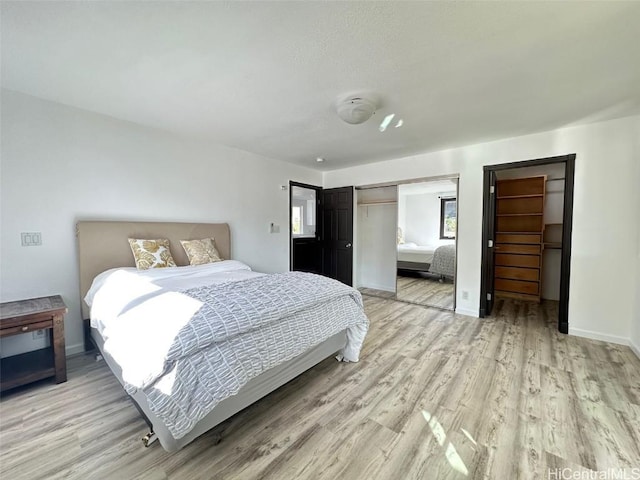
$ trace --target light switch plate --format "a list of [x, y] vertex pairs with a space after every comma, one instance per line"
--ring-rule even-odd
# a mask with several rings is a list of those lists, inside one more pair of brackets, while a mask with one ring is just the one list
[[42, 239], [41, 232], [21, 232], [21, 246], [42, 246]]

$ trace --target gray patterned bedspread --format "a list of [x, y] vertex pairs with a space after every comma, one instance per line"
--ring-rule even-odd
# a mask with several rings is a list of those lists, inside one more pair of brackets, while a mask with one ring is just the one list
[[[140, 355], [132, 365], [120, 365], [124, 370], [158, 372], [137, 386], [124, 382], [129, 394], [141, 389], [146, 396], [151, 409], [166, 425], [176, 439], [185, 435], [222, 400], [237, 393], [248, 381], [265, 371], [295, 357], [340, 331], [347, 329], [347, 344], [341, 353], [347, 361], [356, 361], [368, 327], [360, 293], [356, 290], [332, 279], [302, 272], [289, 272], [280, 274], [267, 275], [247, 280], [194, 288], [180, 292], [203, 305], [169, 342], [171, 346], [163, 359], [156, 355]], [[160, 342], [167, 340], [159, 321], [158, 331], [153, 333]]]
[[452, 278], [455, 276], [455, 267], [456, 245], [445, 245], [437, 248], [434, 252], [433, 259], [429, 269], [429, 273], [437, 274]]

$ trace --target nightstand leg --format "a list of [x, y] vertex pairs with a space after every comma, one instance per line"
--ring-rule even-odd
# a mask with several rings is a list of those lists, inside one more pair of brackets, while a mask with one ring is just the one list
[[66, 369], [66, 357], [64, 331], [64, 315], [54, 315], [52, 334], [52, 342], [54, 355], [56, 383], [66, 382], [67, 378]]

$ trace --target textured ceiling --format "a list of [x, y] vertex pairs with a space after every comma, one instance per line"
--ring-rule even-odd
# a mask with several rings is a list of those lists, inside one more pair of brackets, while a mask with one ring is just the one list
[[404, 184], [398, 185], [398, 195], [417, 195], [430, 193], [451, 192], [456, 190], [456, 184], [457, 180], [433, 180], [433, 181], [414, 183]]
[[[182, 134], [197, 136], [264, 155], [325, 170], [632, 114], [640, 113], [640, 3], [588, 2], [229, 2], [3, 2], [2, 7], [2, 86], [20, 92]], [[382, 103], [374, 117], [363, 125], [349, 125], [337, 119], [334, 104], [339, 95], [363, 91], [376, 92]], [[381, 133], [378, 128], [385, 115], [396, 114], [390, 128]], [[393, 128], [398, 118], [404, 120], [402, 128]], [[318, 155], [327, 159], [322, 165], [314, 161]]]

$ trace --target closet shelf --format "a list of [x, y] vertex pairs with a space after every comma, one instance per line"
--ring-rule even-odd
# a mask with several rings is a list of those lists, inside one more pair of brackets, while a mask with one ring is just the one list
[[359, 201], [358, 206], [366, 206], [385, 205], [393, 205], [397, 204], [397, 201], [367, 201], [365, 202], [360, 202]]
[[[523, 299], [540, 302], [540, 294], [544, 224], [543, 210], [545, 195], [545, 176], [501, 180], [497, 183], [496, 218], [495, 228], [500, 234], [496, 236], [494, 243], [495, 260], [493, 276], [495, 297], [499, 296]], [[508, 265], [497, 267], [498, 263]]]
[[546, 249], [561, 249], [562, 247], [562, 243], [560, 242], [547, 242], [543, 243], [543, 248]]

